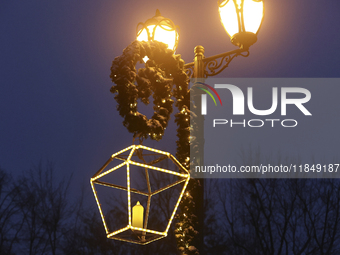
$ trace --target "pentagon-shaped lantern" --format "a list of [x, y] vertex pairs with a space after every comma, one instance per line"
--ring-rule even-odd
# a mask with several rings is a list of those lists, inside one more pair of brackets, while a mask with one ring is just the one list
[[[190, 178], [190, 174], [186, 168], [181, 165], [175, 157], [168, 152], [157, 150], [141, 145], [132, 145], [112, 155], [104, 165], [91, 179], [91, 185], [103, 222], [107, 237], [113, 239], [144, 245], [161, 238], [166, 237], [172, 221]], [[107, 215], [115, 209], [103, 207], [102, 200], [111, 200], [111, 196], [119, 197], [124, 201], [121, 207], [123, 210], [111, 218]], [[168, 210], [161, 210], [157, 209], [165, 197], [172, 207]], [[98, 189], [106, 187], [106, 192], [99, 194]], [[162, 197], [163, 192], [166, 196]], [[157, 203], [154, 206], [152, 202]]]

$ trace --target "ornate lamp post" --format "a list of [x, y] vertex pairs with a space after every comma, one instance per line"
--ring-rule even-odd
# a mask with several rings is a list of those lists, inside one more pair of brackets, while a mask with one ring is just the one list
[[[209, 57], [204, 57], [204, 47], [199, 45], [195, 47], [194, 52], [195, 56], [193, 62], [185, 64], [184, 67], [189, 77], [194, 79], [194, 84], [191, 91], [197, 86], [199, 87], [198, 82], [204, 82], [204, 79], [221, 73], [235, 57], [240, 56], [246, 57], [249, 56], [249, 47], [257, 41], [257, 35], [262, 23], [264, 12], [264, 7], [263, 0], [219, 0], [218, 5], [221, 22], [230, 37], [231, 41], [238, 49]], [[149, 41], [158, 40], [167, 44], [169, 48], [175, 50], [177, 47], [179, 37], [177, 32], [177, 28], [171, 20], [163, 18], [157, 9], [156, 16], [148, 20], [144, 23], [139, 23], [137, 27], [137, 40], [141, 41], [148, 39]], [[203, 230], [204, 210], [203, 206], [204, 192], [204, 179], [195, 179], [198, 183], [189, 190], [194, 198], [195, 204], [195, 213], [198, 217], [198, 241], [195, 241], [199, 251], [203, 248]], [[204, 116], [199, 114], [195, 120], [196, 124], [200, 129], [196, 130], [196, 135], [200, 143], [198, 154], [194, 160], [197, 165], [204, 165]], [[190, 246], [186, 242], [182, 242], [185, 235], [184, 229], [180, 226], [175, 233], [180, 234], [179, 243], [182, 243], [182, 249], [186, 255]], [[197, 108], [201, 109], [200, 90], [196, 90], [196, 93], [190, 97]], [[162, 22], [168, 24], [162, 29], [154, 29]], [[153, 31], [147, 38], [146, 34], [146, 28]], [[185, 195], [181, 203], [185, 203], [187, 199], [191, 199]], [[179, 217], [179, 220], [187, 218], [186, 214], [184, 217]]]
[[[111, 88], [111, 92], [116, 94], [115, 98], [118, 103], [117, 109], [124, 120], [122, 124], [141, 141], [149, 137], [155, 140], [160, 140], [166, 127], [172, 111], [173, 98], [176, 99], [176, 105], [179, 111], [176, 115], [175, 121], [178, 126], [177, 156], [180, 173], [174, 173], [184, 177], [185, 184], [180, 195], [177, 205], [182, 197], [182, 213], [177, 217], [180, 223], [187, 222], [189, 226], [196, 225], [196, 230], [191, 227], [189, 232], [186, 226], [179, 224], [176, 231], [176, 236], [180, 250], [185, 254], [198, 254], [199, 249], [203, 251], [203, 221], [204, 217], [203, 198], [203, 179], [195, 179], [188, 186], [188, 192], [184, 192], [190, 177], [188, 171], [190, 160], [199, 165], [204, 165], [204, 116], [200, 115], [191, 120], [200, 128], [195, 131], [200, 143], [199, 149], [194, 160], [189, 157], [190, 114], [189, 104], [193, 104], [200, 109], [201, 101], [197, 98], [198, 92], [190, 96], [188, 88], [188, 77], [194, 79], [194, 84], [190, 90], [200, 87], [199, 82], [204, 82], [205, 78], [216, 75], [223, 71], [236, 56], [249, 56], [249, 47], [257, 41], [257, 35], [263, 19], [263, 0], [219, 0], [218, 5], [222, 24], [231, 38], [231, 42], [240, 48], [210, 57], [204, 57], [204, 46], [196, 46], [194, 50], [195, 55], [193, 63], [184, 64], [179, 55], [173, 55], [177, 47], [179, 39], [179, 28], [170, 19], [162, 17], [158, 9], [155, 16], [142, 23], [138, 24], [136, 34], [137, 40], [125, 49], [122, 56], [114, 59], [111, 69], [111, 79], [116, 85]], [[128, 176], [128, 187], [124, 188], [116, 185], [108, 184], [98, 180], [102, 176], [115, 170], [115, 168], [110, 169], [106, 172], [102, 172], [108, 163], [91, 178], [91, 185], [98, 184], [120, 189], [128, 192], [128, 210], [129, 214], [127, 227], [113, 232], [106, 230], [109, 238], [128, 230], [135, 230], [140, 242], [146, 244], [146, 240], [140, 233], [158, 234], [159, 236], [151, 236], [150, 240], [155, 240], [166, 235], [175, 212], [176, 207], [164, 233], [146, 229], [148, 210], [146, 208], [144, 224], [142, 229], [143, 210], [138, 201], [130, 203], [130, 193], [139, 191], [131, 191]], [[144, 104], [149, 104], [149, 96], [153, 94], [154, 102], [154, 114], [150, 120], [144, 115], [137, 111], [137, 100], [140, 99]], [[195, 213], [198, 219], [198, 226], [188, 213], [189, 206], [184, 205], [194, 197]], [[127, 166], [136, 163], [130, 159], [135, 154], [131, 153], [130, 156], [120, 157], [112, 156], [124, 161]], [[148, 169], [153, 169], [154, 160], [147, 164], [142, 164], [145, 170], [148, 179]], [[146, 67], [136, 71], [135, 67], [138, 61], [143, 62], [143, 59]], [[131, 214], [131, 208], [132, 204], [136, 204], [132, 211], [139, 211], [140, 219]], [[144, 195], [150, 198], [156, 191], [152, 191], [149, 186], [149, 191]], [[193, 243], [192, 236], [198, 233], [198, 238]], [[171, 172], [169, 170], [157, 169], [161, 171]], [[97, 200], [99, 208], [101, 203]], [[136, 222], [137, 228], [132, 222]], [[105, 218], [103, 222], [106, 227]]]

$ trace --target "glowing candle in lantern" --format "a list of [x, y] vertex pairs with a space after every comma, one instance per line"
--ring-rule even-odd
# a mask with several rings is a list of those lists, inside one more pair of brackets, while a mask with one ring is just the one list
[[132, 208], [132, 226], [135, 227], [139, 228], [143, 228], [143, 219], [144, 209], [142, 205], [138, 201], [136, 205]]

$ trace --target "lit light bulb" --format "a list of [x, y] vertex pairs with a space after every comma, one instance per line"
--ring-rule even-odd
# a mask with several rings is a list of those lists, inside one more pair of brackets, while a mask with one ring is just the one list
[[168, 45], [168, 48], [172, 50], [176, 50], [177, 45], [179, 37], [178, 26], [175, 26], [173, 22], [169, 19], [163, 17], [157, 9], [156, 14], [153, 18], [149, 19], [144, 23], [139, 23], [137, 27], [137, 41], [157, 41], [162, 42]]
[[221, 22], [231, 39], [232, 43], [241, 47], [245, 45], [248, 47], [257, 41], [257, 34], [262, 22], [263, 16], [264, 5], [262, 0], [238, 0], [234, 1], [224, 0], [219, 0], [219, 10]]

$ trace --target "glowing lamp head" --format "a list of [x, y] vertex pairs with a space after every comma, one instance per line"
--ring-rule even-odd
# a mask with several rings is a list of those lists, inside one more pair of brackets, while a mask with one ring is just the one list
[[161, 14], [157, 8], [156, 14], [153, 18], [149, 19], [144, 23], [140, 22], [137, 26], [137, 41], [157, 41], [162, 42], [168, 45], [168, 48], [175, 51], [178, 45], [179, 35], [179, 27], [174, 25], [174, 23], [170, 19], [162, 17]]
[[219, 11], [222, 24], [230, 37], [233, 44], [238, 46], [241, 48], [247, 48], [253, 44], [257, 41], [257, 34], [259, 30], [262, 23], [264, 11], [264, 7], [263, 0], [219, 0], [218, 4], [219, 6]]

